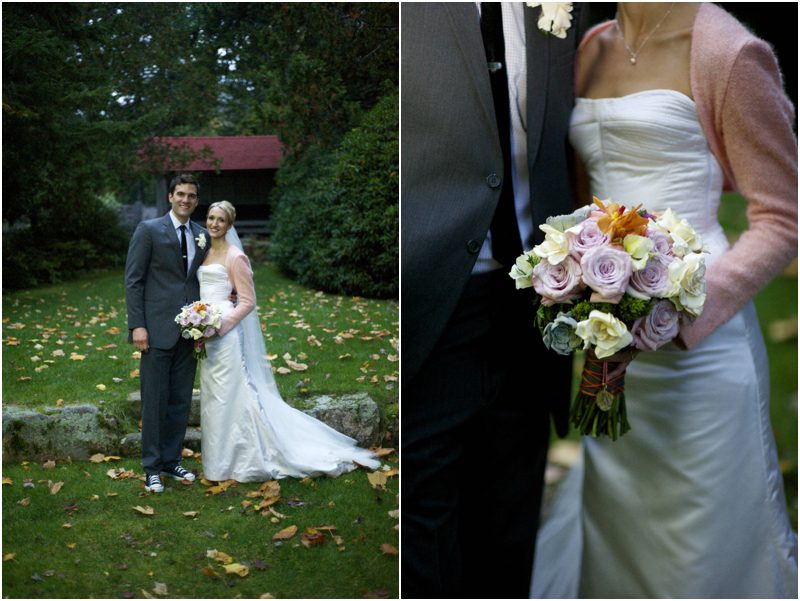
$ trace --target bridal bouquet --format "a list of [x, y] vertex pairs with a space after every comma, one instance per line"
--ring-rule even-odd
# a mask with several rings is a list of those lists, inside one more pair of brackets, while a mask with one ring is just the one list
[[705, 248], [699, 236], [685, 219], [680, 219], [670, 208], [660, 216], [650, 214], [639, 206], [629, 209], [611, 201], [603, 202], [594, 197], [594, 203], [567, 215], [551, 217], [540, 227], [546, 234], [545, 241], [519, 257], [509, 275], [515, 280], [517, 289], [533, 287], [537, 295], [536, 323], [548, 348], [562, 355], [569, 355], [579, 348], [587, 350], [579, 391], [571, 406], [570, 419], [581, 433], [593, 436], [608, 435], [613, 441], [629, 430], [625, 406], [624, 381], [626, 362], [613, 356], [622, 351], [632, 350], [641, 351], [654, 350], [677, 337], [681, 322], [693, 320], [701, 314], [705, 300]]
[[183, 307], [181, 311], [175, 318], [175, 322], [179, 324], [183, 339], [190, 339], [194, 341], [193, 356], [197, 359], [203, 359], [207, 357], [205, 346], [205, 340], [217, 334], [222, 325], [222, 317], [220, 308], [215, 305], [198, 301]]

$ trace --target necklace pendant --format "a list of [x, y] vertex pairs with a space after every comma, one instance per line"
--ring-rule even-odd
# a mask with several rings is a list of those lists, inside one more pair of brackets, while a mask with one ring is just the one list
[[637, 64], [635, 63], [637, 62], [635, 57], [631, 57], [630, 59], [630, 63], [633, 65]]

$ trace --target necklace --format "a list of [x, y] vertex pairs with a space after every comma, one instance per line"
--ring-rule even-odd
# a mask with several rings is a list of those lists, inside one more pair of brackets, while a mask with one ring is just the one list
[[649, 39], [659, 28], [671, 12], [674, 6], [673, 2], [669, 8], [661, 18], [656, 25], [648, 34], [635, 52], [632, 50], [626, 41], [623, 33], [620, 27], [618, 15], [615, 15], [615, 26], [625, 48], [630, 56], [630, 62], [632, 65], [636, 65], [638, 56]]

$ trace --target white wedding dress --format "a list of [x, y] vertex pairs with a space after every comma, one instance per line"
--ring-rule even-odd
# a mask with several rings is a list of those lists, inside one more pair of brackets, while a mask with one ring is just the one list
[[[669, 344], [658, 351], [640, 353], [627, 369], [626, 394], [630, 431], [617, 440], [583, 438], [584, 461], [564, 484], [538, 538], [532, 592], [535, 597], [579, 596], [593, 598], [797, 598], [797, 539], [789, 523], [769, 413], [769, 376], [766, 354], [754, 308], [751, 303], [690, 352]], [[671, 208], [695, 227], [710, 249], [706, 264], [711, 265], [729, 246], [717, 217], [723, 178], [697, 118], [694, 101], [675, 90], [650, 90], [618, 98], [576, 100], [569, 137], [588, 170], [593, 195], [658, 212]]]
[[[336, 476], [356, 468], [354, 462], [376, 469], [380, 464], [369, 451], [356, 447], [356, 441], [283, 402], [277, 388], [267, 358], [255, 309], [224, 336], [212, 339], [206, 343], [207, 357], [201, 363], [201, 439], [204, 477], [213, 481], [233, 479], [242, 482], [263, 481], [282, 478], [325, 475]], [[220, 264], [211, 264], [198, 268], [201, 300], [221, 306], [224, 315], [234, 309], [229, 299], [232, 288], [225, 267]]]

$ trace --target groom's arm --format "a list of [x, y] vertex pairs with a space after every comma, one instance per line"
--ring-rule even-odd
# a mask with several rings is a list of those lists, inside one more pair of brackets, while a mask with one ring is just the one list
[[151, 232], [142, 222], [136, 229], [130, 241], [125, 271], [125, 281], [128, 327], [130, 334], [129, 340], [139, 351], [147, 351], [149, 341], [144, 305], [144, 298], [146, 278], [152, 254], [152, 247]]

